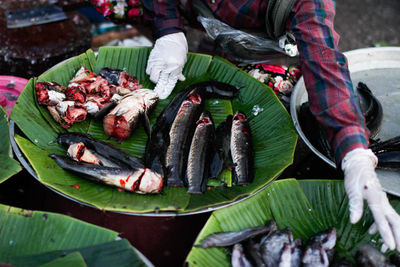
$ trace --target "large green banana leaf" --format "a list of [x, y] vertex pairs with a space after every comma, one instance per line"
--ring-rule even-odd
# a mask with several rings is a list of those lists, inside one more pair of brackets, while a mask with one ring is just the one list
[[10, 148], [11, 150], [9, 135], [9, 129], [8, 118], [7, 114], [4, 109], [0, 105], [0, 167], [0, 184], [12, 176], [18, 173], [21, 169], [21, 167], [17, 161], [10, 157]]
[[[367, 230], [373, 222], [372, 215], [365, 206], [363, 218], [356, 224], [352, 225], [349, 220], [348, 199], [344, 190], [343, 181], [333, 180], [305, 180], [286, 179], [273, 182], [270, 186], [253, 196], [237, 204], [213, 212], [196, 239], [195, 244], [200, 244], [202, 239], [215, 232], [238, 231], [253, 226], [264, 225], [271, 219], [276, 221], [279, 229], [288, 227], [292, 230], [294, 237], [306, 240], [314, 234], [333, 226], [337, 228], [337, 240], [336, 247], [338, 258], [346, 257], [354, 264], [354, 257], [358, 244], [369, 243], [377, 247], [381, 246], [379, 234], [369, 235]], [[193, 247], [186, 259], [190, 266], [230, 266], [230, 248], [209, 248], [205, 249]], [[392, 199], [391, 204], [399, 213], [400, 209], [400, 199]]]
[[47, 212], [25, 210], [0, 204], [0, 223], [1, 227], [0, 236], [0, 263], [7, 263], [13, 266], [37, 266], [45, 264], [47, 266], [68, 266], [109, 266], [120, 266], [127, 264], [130, 266], [143, 266], [150, 265], [146, 259], [132, 247], [126, 239], [122, 239], [118, 240], [118, 233], [114, 231], [94, 225], [63, 215]]
[[[151, 48], [102, 47], [96, 57], [91, 50], [56, 67], [37, 78], [33, 78], [28, 82], [10, 116], [25, 135], [15, 136], [16, 142], [31, 165], [42, 183], [78, 201], [106, 210], [133, 213], [139, 213], [171, 211], [181, 213], [204, 210], [231, 203], [254, 193], [274, 180], [286, 167], [292, 163], [297, 136], [288, 113], [270, 88], [261, 83], [222, 58], [199, 54], [189, 53], [183, 73], [187, 80], [178, 83], [170, 97], [165, 100], [160, 100], [150, 117], [152, 125], [163, 109], [178, 92], [193, 83], [212, 79], [243, 87], [238, 98], [232, 101], [224, 101], [213, 99], [207, 101], [206, 106], [217, 124], [224, 120], [226, 116], [240, 109], [248, 115], [253, 138], [255, 178], [250, 186], [235, 186], [228, 188], [220, 186], [212, 187], [203, 195], [188, 195], [185, 188], [164, 188], [163, 193], [159, 195], [142, 195], [126, 192], [120, 192], [116, 189], [85, 180], [74, 174], [60, 168], [48, 157], [49, 153], [66, 154], [65, 149], [56, 144], [48, 145], [56, 138], [58, 133], [66, 131], [54, 122], [46, 108], [37, 104], [35, 93], [35, 85], [37, 81], [55, 81], [65, 86], [82, 65], [95, 72], [104, 67], [126, 69], [128, 73], [137, 77], [144, 88], [154, 88], [145, 72], [146, 63]], [[145, 149], [147, 137], [142, 126], [136, 129], [132, 136], [120, 144], [108, 138], [104, 133], [101, 120], [88, 119], [71, 127], [68, 131], [77, 131], [92, 134], [95, 138], [109, 142], [134, 155], [142, 157]], [[264, 110], [256, 116], [252, 114], [252, 110], [256, 104]], [[230, 171], [225, 177], [230, 177]]]

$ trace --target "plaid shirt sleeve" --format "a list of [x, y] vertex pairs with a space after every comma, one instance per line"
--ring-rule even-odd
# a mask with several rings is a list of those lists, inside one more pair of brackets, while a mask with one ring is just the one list
[[150, 21], [154, 28], [154, 32], [153, 34], [155, 39], [168, 34], [179, 32], [184, 32], [183, 21], [180, 15], [178, 8], [179, 4], [179, 0], [166, 0], [162, 1], [156, 0], [141, 0], [144, 8], [144, 19]]
[[355, 95], [348, 68], [347, 60], [343, 54], [339, 52], [337, 47], [339, 39], [338, 35], [334, 30], [333, 23], [335, 12], [334, 0], [298, 0], [295, 5], [292, 12], [292, 18], [287, 25], [295, 35], [300, 55], [300, 63], [309, 99], [311, 111], [326, 131], [329, 140], [332, 146], [338, 168], [346, 153], [356, 148], [367, 148], [369, 133], [365, 126], [365, 121], [360, 109], [358, 97]]

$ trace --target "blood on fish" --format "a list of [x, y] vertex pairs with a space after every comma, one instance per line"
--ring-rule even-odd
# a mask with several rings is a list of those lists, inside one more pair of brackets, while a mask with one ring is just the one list
[[77, 152], [76, 158], [80, 161], [80, 160], [82, 157], [85, 151], [85, 147], [84, 145], [80, 145]]
[[115, 128], [119, 127], [120, 124], [125, 123], [126, 123], [126, 119], [122, 116], [116, 116], [114, 122], [113, 127]]
[[188, 96], [188, 100], [194, 103], [200, 104], [201, 102], [201, 98], [199, 94], [189, 94]]
[[248, 130], [246, 128], [242, 128], [241, 132], [246, 135], [249, 135], [250, 134]]
[[236, 114], [234, 118], [233, 119], [233, 120], [246, 121], [247, 120], [245, 115], [244, 115], [240, 113]]
[[120, 185], [123, 187], [125, 187], [126, 182], [122, 179], [120, 179]]

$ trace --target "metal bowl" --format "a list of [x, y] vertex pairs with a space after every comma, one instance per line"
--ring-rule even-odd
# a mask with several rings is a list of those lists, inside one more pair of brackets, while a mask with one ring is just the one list
[[[383, 108], [383, 119], [381, 127], [375, 138], [385, 140], [400, 135], [400, 117], [397, 113], [400, 109], [400, 47], [382, 47], [378, 48], [366, 48], [349, 51], [344, 53], [347, 58], [351, 77], [354, 86], [356, 86], [360, 81], [366, 83], [373, 93], [381, 103]], [[300, 107], [303, 103], [308, 101], [308, 97], [305, 86], [303, 76], [296, 85], [291, 96], [290, 112], [295, 127], [298, 133], [307, 146], [320, 158], [333, 168], [336, 168], [336, 164], [315, 148], [307, 138], [304, 133], [299, 121], [299, 111]], [[378, 176], [385, 191], [395, 195], [400, 196], [400, 172], [377, 169]]]

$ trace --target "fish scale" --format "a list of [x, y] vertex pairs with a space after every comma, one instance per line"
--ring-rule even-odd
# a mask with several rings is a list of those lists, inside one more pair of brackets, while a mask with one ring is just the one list
[[236, 184], [241, 185], [246, 185], [250, 183], [253, 179], [252, 143], [251, 136], [251, 132], [245, 115], [243, 112], [237, 111], [233, 118], [231, 133], [231, 140], [230, 144], [232, 161], [234, 166], [233, 170], [233, 174]]
[[191, 144], [188, 158], [188, 162], [186, 171], [186, 175], [188, 183], [188, 193], [200, 194], [200, 193], [204, 192], [204, 188], [206, 175], [208, 174], [209, 160], [206, 156], [209, 154], [211, 142], [214, 130], [214, 126], [211, 118], [211, 114], [207, 111], [203, 111], [197, 124], [196, 128]]
[[195, 123], [198, 119], [204, 103], [198, 93], [190, 93], [182, 104], [172, 124], [169, 134], [170, 143], [167, 149], [166, 156], [165, 155], [167, 174], [167, 182], [168, 186], [180, 187], [184, 185], [183, 178], [184, 178], [186, 169], [188, 152], [195, 128]]

